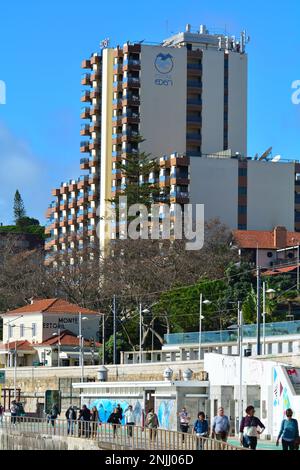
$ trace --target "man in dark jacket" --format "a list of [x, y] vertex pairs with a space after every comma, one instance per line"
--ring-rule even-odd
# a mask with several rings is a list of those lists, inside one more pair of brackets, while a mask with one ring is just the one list
[[121, 424], [120, 413], [118, 409], [118, 407], [116, 407], [109, 417], [107, 421], [107, 423], [108, 423], [112, 424], [113, 428], [113, 437], [115, 438], [117, 431], [118, 426], [122, 425]]
[[79, 437], [81, 436], [90, 437], [91, 430], [90, 425], [91, 413], [89, 409], [88, 409], [86, 405], [83, 405], [81, 410], [80, 411], [78, 419], [79, 421]]
[[116, 410], [117, 408], [117, 411], [119, 415], [120, 421], [122, 421], [123, 415], [123, 410], [121, 406], [119, 405], [121, 404], [118, 404]]
[[67, 421], [67, 433], [73, 435], [74, 429], [74, 425], [76, 421], [77, 417], [76, 411], [74, 407], [74, 406], [71, 405], [67, 410], [65, 414]]

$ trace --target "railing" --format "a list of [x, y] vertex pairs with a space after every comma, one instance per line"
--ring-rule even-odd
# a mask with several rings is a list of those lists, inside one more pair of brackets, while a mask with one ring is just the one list
[[5, 416], [2, 423], [0, 430], [6, 433], [29, 433], [63, 437], [85, 438], [95, 440], [99, 445], [108, 443], [122, 448], [152, 450], [247, 450], [237, 446], [210, 438], [198, 437], [194, 434], [171, 431], [163, 429], [152, 429], [139, 426], [127, 426], [89, 421], [68, 421], [65, 419], [55, 419], [24, 417], [13, 417]]

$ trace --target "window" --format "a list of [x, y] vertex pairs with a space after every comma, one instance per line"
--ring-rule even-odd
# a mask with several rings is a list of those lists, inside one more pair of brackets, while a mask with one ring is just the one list
[[13, 327], [14, 326], [10, 325], [8, 327], [8, 338], [14, 337], [13, 336]]
[[20, 324], [20, 337], [24, 337], [24, 324]]
[[36, 323], [32, 323], [32, 337], [35, 337], [36, 335]]

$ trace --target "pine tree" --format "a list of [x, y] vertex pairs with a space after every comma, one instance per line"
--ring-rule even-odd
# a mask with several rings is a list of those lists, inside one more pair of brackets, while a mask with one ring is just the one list
[[18, 221], [26, 216], [26, 212], [23, 200], [19, 191], [17, 189], [14, 197], [14, 207], [13, 205], [15, 223], [18, 224]]

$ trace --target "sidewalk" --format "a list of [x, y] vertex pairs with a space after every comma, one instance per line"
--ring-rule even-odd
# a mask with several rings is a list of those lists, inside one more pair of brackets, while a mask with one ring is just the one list
[[[276, 446], [276, 442], [272, 441], [258, 440], [257, 450], [275, 450], [279, 451], [282, 450], [281, 443], [277, 448]], [[237, 439], [231, 438], [227, 440], [229, 441], [227, 442], [233, 445], [240, 445], [239, 441]]]

